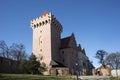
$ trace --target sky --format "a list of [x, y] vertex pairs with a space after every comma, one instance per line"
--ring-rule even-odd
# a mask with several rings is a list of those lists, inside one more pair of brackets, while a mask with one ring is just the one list
[[35, 18], [41, 16], [42, 12], [45, 11], [52, 12], [62, 25], [63, 29], [62, 36], [62, 38], [65, 37], [72, 35], [70, 34], [74, 32], [77, 43], [77, 44], [81, 44], [82, 47], [86, 49], [86, 54], [89, 58], [90, 61], [93, 61], [93, 66], [97, 67], [101, 64], [98, 64], [98, 60], [94, 57], [96, 52], [96, 51], [101, 49], [107, 51], [108, 53], [115, 52], [120, 52], [120, 0], [0, 0], [0, 40], [4, 40], [8, 45], [12, 45], [12, 43], [21, 43], [25, 45], [28, 54], [29, 56], [32, 52], [32, 30], [30, 26], [30, 21]]

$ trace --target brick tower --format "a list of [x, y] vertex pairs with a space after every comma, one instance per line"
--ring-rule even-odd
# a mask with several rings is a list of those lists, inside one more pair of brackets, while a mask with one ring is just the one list
[[47, 13], [49, 12], [44, 11], [41, 16], [37, 18], [32, 20], [31, 23], [31, 27], [33, 31], [33, 53], [41, 63], [44, 63], [46, 67], [50, 68], [52, 66], [51, 63], [53, 61], [59, 61], [60, 59], [59, 55], [60, 51], [59, 50], [61, 45], [60, 41], [61, 37], [62, 27], [60, 23], [58, 21], [54, 16], [52, 13]]

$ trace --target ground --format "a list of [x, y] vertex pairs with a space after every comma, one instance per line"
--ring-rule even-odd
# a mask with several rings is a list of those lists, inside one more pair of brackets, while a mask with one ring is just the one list
[[[76, 76], [73, 77], [75, 78], [71, 78], [70, 76], [46, 76], [38, 75], [24, 74], [0, 74], [0, 80], [76, 80]], [[105, 76], [79, 76], [79, 80], [120, 80], [120, 78], [116, 78]], [[83, 79], [80, 79], [81, 78]]]
[[74, 79], [69, 77], [61, 76], [44, 76], [38, 75], [24, 74], [0, 74], [0, 80], [76, 80]]

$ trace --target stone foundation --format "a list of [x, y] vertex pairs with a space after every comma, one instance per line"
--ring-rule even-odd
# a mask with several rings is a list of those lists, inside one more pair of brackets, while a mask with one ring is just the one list
[[69, 69], [67, 68], [52, 68], [49, 70], [50, 74], [50, 75], [54, 75], [63, 76], [69, 75]]

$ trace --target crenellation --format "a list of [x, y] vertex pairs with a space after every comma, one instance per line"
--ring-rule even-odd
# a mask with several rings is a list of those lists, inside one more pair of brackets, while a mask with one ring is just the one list
[[[53, 17], [55, 16], [51, 14], [53, 13], [46, 13], [46, 12], [42, 14], [43, 15], [35, 19], [31, 20], [31, 25], [32, 29], [45, 25], [46, 24], [50, 24], [50, 23], [54, 24], [58, 24], [62, 25], [57, 21], [56, 17]], [[36, 27], [36, 26], [37, 26], [38, 27]]]
[[55, 27], [57, 31], [61, 33], [62, 31], [62, 27], [60, 23], [56, 20], [53, 19], [52, 21], [52, 25], [54, 25], [54, 27]]
[[43, 20], [47, 18], [50, 18], [48, 17], [52, 15], [49, 13], [50, 14], [46, 14], [46, 16], [41, 16], [36, 18], [30, 21], [34, 22], [38, 20], [42, 20], [43, 18]]
[[44, 21], [33, 23], [32, 21], [31, 25], [33, 28], [33, 25], [35, 29], [37, 25], [37, 27], [39, 27], [44, 25], [50, 23], [50, 20], [46, 20]]

